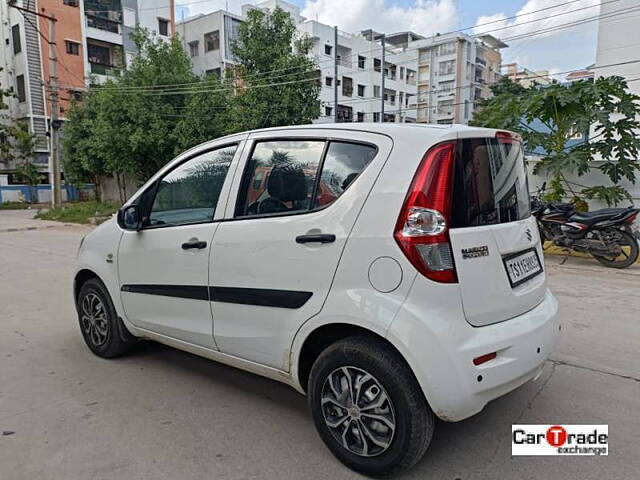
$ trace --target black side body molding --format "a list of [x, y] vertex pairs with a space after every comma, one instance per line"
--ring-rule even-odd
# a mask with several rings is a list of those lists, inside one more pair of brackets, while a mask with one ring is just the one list
[[229, 303], [295, 309], [302, 307], [312, 296], [312, 292], [288, 290], [230, 287], [216, 287], [176, 285], [130, 284], [121, 286], [121, 291], [125, 292], [164, 296]]

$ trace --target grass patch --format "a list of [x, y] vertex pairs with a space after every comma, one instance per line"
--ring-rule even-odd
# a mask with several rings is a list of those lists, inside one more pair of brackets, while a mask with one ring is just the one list
[[64, 222], [86, 224], [90, 223], [92, 217], [109, 216], [117, 211], [119, 205], [108, 203], [103, 203], [95, 201], [87, 201], [83, 202], [73, 202], [65, 204], [60, 208], [52, 209], [46, 211], [38, 212], [36, 218], [44, 220], [50, 220]]
[[24, 209], [33, 208], [34, 206], [35, 205], [25, 202], [6, 202], [4, 203], [0, 203], [0, 210], [20, 210]]

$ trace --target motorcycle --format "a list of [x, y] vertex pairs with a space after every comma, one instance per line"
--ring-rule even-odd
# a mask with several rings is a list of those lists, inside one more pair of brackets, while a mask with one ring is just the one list
[[542, 242], [550, 241], [555, 245], [566, 249], [589, 254], [603, 265], [612, 268], [627, 268], [637, 261], [639, 254], [638, 232], [634, 230], [634, 223], [640, 209], [632, 207], [624, 208], [605, 208], [589, 212], [577, 212], [572, 204], [566, 203], [544, 202], [541, 198], [545, 188], [545, 182], [533, 198], [531, 203], [532, 213], [536, 218]]

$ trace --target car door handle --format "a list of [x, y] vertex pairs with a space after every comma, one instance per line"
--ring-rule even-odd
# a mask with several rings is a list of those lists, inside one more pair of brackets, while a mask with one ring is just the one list
[[336, 240], [336, 236], [333, 234], [308, 234], [306, 235], [300, 235], [296, 237], [296, 243], [302, 244], [305, 243], [315, 243], [313, 242], [322, 243], [331, 243]]
[[200, 241], [196, 238], [193, 238], [188, 241], [184, 243], [183, 242], [181, 246], [183, 250], [194, 249], [202, 249], [206, 248], [208, 242], [204, 241]]

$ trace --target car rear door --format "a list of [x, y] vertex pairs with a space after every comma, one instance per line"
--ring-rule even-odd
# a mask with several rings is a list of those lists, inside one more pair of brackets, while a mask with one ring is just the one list
[[453, 205], [452, 225], [449, 231], [466, 319], [475, 327], [503, 321], [528, 311], [542, 301], [546, 288], [542, 249], [535, 220], [530, 214], [530, 202], [521, 141], [516, 137], [501, 131], [495, 138], [466, 138], [458, 141], [456, 149], [456, 166]]
[[391, 138], [382, 135], [365, 132], [308, 128], [251, 134], [235, 180], [225, 218], [215, 235], [210, 261], [210, 286], [216, 343], [222, 352], [283, 370], [289, 370], [289, 350], [294, 334], [305, 321], [319, 312], [330, 289], [334, 274], [350, 232], [370, 190], [392, 147]]

